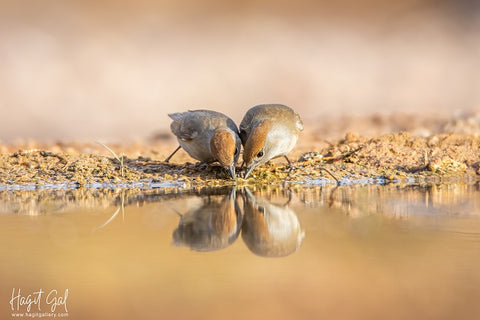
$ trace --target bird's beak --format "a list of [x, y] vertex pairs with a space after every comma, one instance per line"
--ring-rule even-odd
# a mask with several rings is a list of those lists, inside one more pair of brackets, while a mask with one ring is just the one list
[[231, 164], [233, 165], [229, 166], [227, 170], [233, 180], [234, 179], [236, 178], [235, 173], [235, 164]]
[[254, 165], [250, 165], [252, 166], [246, 167], [245, 175], [244, 173], [244, 179], [247, 179], [250, 174], [255, 168], [256, 166]]

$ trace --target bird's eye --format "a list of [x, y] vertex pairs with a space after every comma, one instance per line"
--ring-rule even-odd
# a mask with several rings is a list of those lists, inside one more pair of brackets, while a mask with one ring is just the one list
[[265, 152], [261, 151], [257, 153], [256, 157], [259, 158], [263, 157], [264, 153]]

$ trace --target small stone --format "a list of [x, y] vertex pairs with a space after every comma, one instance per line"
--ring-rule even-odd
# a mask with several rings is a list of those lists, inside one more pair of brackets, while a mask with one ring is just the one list
[[359, 140], [360, 135], [356, 132], [347, 132], [345, 136], [344, 142], [354, 142]]

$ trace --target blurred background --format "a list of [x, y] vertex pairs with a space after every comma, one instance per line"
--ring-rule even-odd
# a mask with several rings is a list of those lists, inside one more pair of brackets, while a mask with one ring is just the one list
[[32, 1], [0, 1], [0, 142], [10, 143], [22, 138], [42, 141], [95, 140], [123, 141], [148, 137], [157, 132], [167, 131], [170, 121], [166, 113], [199, 108], [208, 108], [224, 112], [239, 122], [245, 111], [256, 104], [277, 102], [291, 106], [299, 112], [308, 126], [314, 127], [323, 118], [342, 115], [349, 116], [411, 114], [423, 117], [467, 113], [480, 109], [480, 2], [475, 0], [415, 0], [393, 1], [370, 0], [228, 1], [210, 0], [194, 1], [140, 0], [112, 1]]

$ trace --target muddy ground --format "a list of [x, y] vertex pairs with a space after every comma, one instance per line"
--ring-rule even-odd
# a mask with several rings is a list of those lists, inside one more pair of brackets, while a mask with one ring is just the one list
[[19, 142], [8, 145], [0, 145], [0, 184], [4, 189], [10, 186], [47, 186], [67, 183], [71, 187], [90, 186], [95, 183], [116, 184], [141, 182], [148, 183], [172, 182], [186, 188], [235, 184], [326, 183], [365, 181], [383, 183], [396, 182], [446, 181], [463, 179], [476, 180], [480, 179], [480, 113], [448, 119], [436, 119], [402, 115], [390, 116], [372, 116], [361, 118], [342, 117], [335, 119], [323, 119], [319, 123], [307, 125], [296, 147], [288, 156], [294, 161], [294, 168], [289, 168], [283, 160], [276, 160], [254, 171], [250, 178], [246, 180], [239, 178], [235, 181], [228, 178], [227, 173], [217, 165], [199, 164], [182, 151], [178, 152], [168, 164], [163, 161], [177, 146], [172, 134], [167, 131], [156, 132], [151, 138], [135, 142], [107, 144], [123, 161], [123, 171], [120, 161], [103, 146], [94, 142], [60, 142], [44, 144], [33, 141]]

